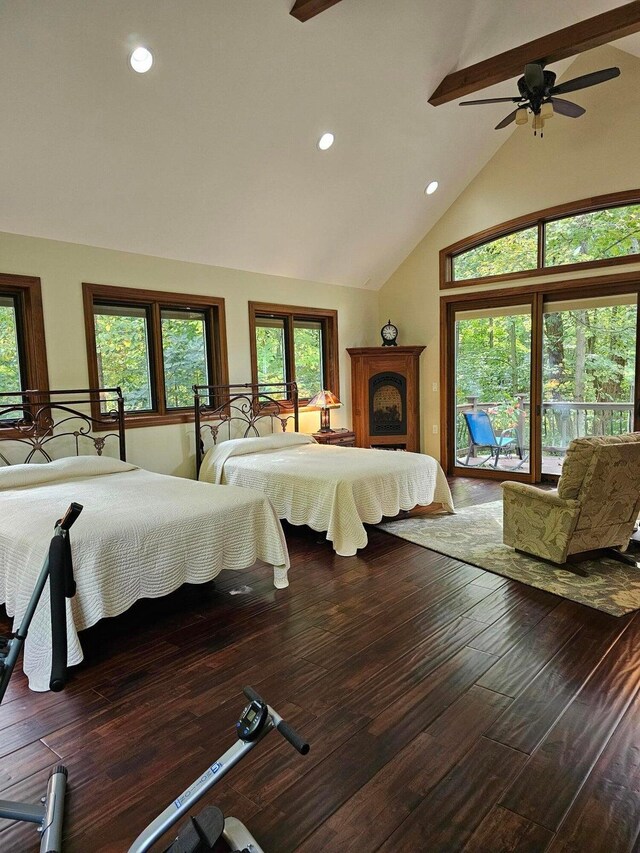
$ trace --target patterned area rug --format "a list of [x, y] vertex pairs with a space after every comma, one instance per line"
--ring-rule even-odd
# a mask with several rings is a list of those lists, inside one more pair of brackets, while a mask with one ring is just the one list
[[442, 554], [555, 594], [616, 616], [620, 616], [640, 608], [640, 569], [610, 559], [590, 560], [579, 563], [579, 568], [587, 573], [588, 577], [583, 577], [540, 560], [521, 554], [502, 544], [502, 502], [498, 501], [459, 510], [455, 515], [422, 516], [380, 523], [377, 528]]

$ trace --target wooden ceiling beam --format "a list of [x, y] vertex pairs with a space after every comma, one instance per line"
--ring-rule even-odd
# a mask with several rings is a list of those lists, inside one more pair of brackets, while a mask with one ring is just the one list
[[548, 64], [561, 60], [640, 31], [640, 0], [634, 1], [529, 42], [463, 69], [452, 73], [445, 77], [429, 99], [429, 103], [436, 106], [452, 101], [500, 82], [522, 75], [526, 64], [538, 61]]
[[308, 20], [341, 1], [339, 0], [296, 0], [290, 14], [303, 23]]

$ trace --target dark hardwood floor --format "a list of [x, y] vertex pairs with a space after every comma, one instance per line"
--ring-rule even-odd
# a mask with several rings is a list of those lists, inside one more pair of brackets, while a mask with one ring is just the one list
[[[304, 758], [273, 733], [206, 798], [245, 822], [268, 853], [347, 851], [529, 851], [630, 851], [636, 849], [640, 825], [640, 619], [636, 614], [618, 619], [436, 554], [371, 528], [368, 548], [352, 559], [335, 557], [330, 547], [311, 531], [286, 528], [292, 560], [289, 590], [275, 591], [267, 568], [220, 575], [215, 585], [184, 588], [166, 599], [142, 602], [121, 617], [100, 624], [81, 635], [86, 658], [62, 694], [32, 694], [17, 672], [0, 711], [0, 798], [36, 800], [43, 792], [49, 767], [62, 760], [70, 771], [65, 853], [125, 852], [139, 831], [235, 739], [233, 724], [243, 702], [241, 687], [249, 683], [309, 738], [313, 750]], [[0, 822], [0, 851], [38, 851], [38, 840], [33, 827]], [[452, 486], [457, 506], [497, 499], [499, 486], [479, 480], [457, 480]], [[244, 585], [251, 588], [243, 594], [230, 594]]]

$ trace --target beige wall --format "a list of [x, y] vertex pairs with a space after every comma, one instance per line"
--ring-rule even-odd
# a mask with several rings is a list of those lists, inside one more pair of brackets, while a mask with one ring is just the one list
[[[565, 79], [617, 64], [623, 73], [618, 79], [566, 97], [587, 108], [587, 113], [577, 120], [556, 116], [549, 122], [543, 139], [534, 137], [530, 126], [516, 128], [496, 154], [401, 265], [380, 291], [380, 323], [389, 318], [399, 326], [402, 344], [427, 344], [421, 360], [421, 415], [423, 451], [439, 456], [439, 435], [433, 433], [433, 426], [440, 428], [439, 393], [433, 385], [439, 382], [439, 250], [471, 234], [529, 212], [591, 196], [640, 187], [640, 60], [609, 46], [579, 56], [565, 75]], [[478, 106], [478, 121], [496, 124], [508, 110], [508, 105]], [[580, 277], [584, 272], [546, 277], [547, 281]], [[640, 268], [636, 264], [624, 266], [625, 272]]]
[[[332, 412], [332, 425], [351, 425], [350, 359], [345, 347], [377, 344], [378, 322], [377, 293], [356, 289], [176, 261], [0, 232], [0, 272], [41, 277], [50, 384], [52, 388], [81, 388], [89, 386], [81, 288], [82, 281], [95, 283], [218, 296], [225, 299], [230, 376], [230, 382], [247, 382], [251, 380], [247, 301], [254, 300], [333, 309], [338, 309], [340, 360], [340, 390], [343, 407]], [[127, 434], [128, 459], [150, 470], [184, 476], [194, 476], [194, 437], [192, 424], [130, 429]], [[302, 414], [301, 431], [312, 432], [320, 425], [318, 412]]]

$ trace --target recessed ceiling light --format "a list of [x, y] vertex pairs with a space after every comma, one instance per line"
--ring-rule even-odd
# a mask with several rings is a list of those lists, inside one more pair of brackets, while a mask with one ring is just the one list
[[438, 185], [438, 181], [432, 181], [426, 186], [425, 191], [425, 195], [430, 195], [434, 193], [438, 188], [439, 184]]
[[130, 64], [133, 70], [139, 73], [145, 73], [150, 69], [153, 63], [153, 55], [148, 49], [142, 46], [138, 46], [132, 53], [130, 57]]
[[321, 150], [327, 150], [333, 145], [334, 141], [334, 135], [329, 132], [325, 132], [320, 138], [318, 142], [318, 148]]

